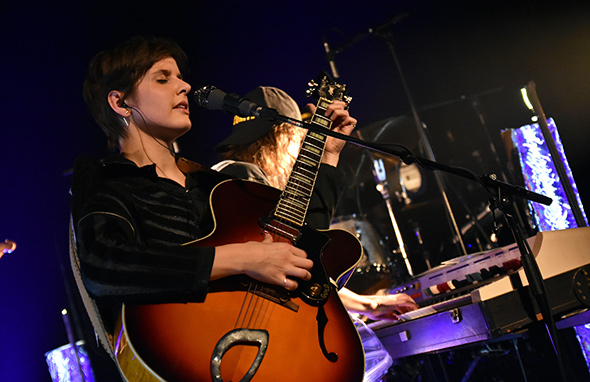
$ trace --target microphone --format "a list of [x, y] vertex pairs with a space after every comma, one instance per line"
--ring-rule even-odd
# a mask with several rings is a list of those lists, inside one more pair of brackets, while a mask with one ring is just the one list
[[212, 110], [223, 110], [230, 114], [245, 117], [253, 116], [272, 121], [276, 120], [278, 114], [277, 110], [258, 105], [255, 103], [234, 93], [227, 93], [213, 86], [209, 85], [201, 88], [195, 91], [194, 96], [195, 100], [199, 106]]
[[330, 66], [332, 73], [333, 77], [338, 80], [339, 76], [339, 75], [337, 71], [334, 58], [336, 54], [336, 53], [331, 51], [327, 40], [325, 36], [323, 38], [323, 43], [326, 54], [326, 57]]

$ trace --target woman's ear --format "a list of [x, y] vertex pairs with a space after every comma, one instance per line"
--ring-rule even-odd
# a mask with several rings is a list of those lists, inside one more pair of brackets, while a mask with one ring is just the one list
[[115, 112], [123, 117], [129, 117], [130, 113], [129, 106], [126, 105], [123, 99], [124, 98], [124, 94], [118, 91], [114, 90], [110, 92], [107, 97], [110, 106]]

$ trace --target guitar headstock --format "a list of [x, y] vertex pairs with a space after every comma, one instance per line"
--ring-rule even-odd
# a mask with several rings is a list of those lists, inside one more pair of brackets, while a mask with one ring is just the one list
[[346, 95], [348, 90], [346, 85], [337, 83], [326, 73], [322, 72], [315, 81], [313, 80], [308, 83], [309, 88], [306, 92], [308, 96], [311, 96], [318, 101], [320, 98], [324, 98], [330, 101], [339, 100], [344, 101], [348, 107], [352, 99], [352, 97]]
[[6, 239], [4, 242], [0, 242], [0, 256], [1, 258], [3, 254], [8, 253], [12, 253], [16, 248], [16, 244], [14, 241]]

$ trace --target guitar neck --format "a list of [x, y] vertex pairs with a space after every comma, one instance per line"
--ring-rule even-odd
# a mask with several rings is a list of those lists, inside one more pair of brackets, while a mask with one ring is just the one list
[[[302, 143], [299, 154], [285, 188], [281, 195], [275, 213], [275, 217], [298, 227], [303, 226], [325, 147], [327, 135], [311, 131], [308, 131]], [[316, 111], [311, 119], [311, 124], [328, 129], [330, 129], [332, 122], [325, 114], [326, 109], [331, 103], [331, 101], [323, 97], [318, 100]]]
[[8, 253], [12, 253], [16, 248], [16, 244], [14, 241], [6, 239], [4, 242], [0, 242], [0, 256], [1, 258], [3, 254]]

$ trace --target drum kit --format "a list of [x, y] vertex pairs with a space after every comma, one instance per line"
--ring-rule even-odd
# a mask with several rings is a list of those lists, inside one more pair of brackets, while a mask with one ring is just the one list
[[[351, 180], [341, 199], [331, 228], [347, 230], [359, 239], [364, 251], [360, 262], [346, 287], [358, 293], [374, 293], [403, 282], [445, 260], [462, 254], [455, 244], [453, 230], [446, 217], [446, 207], [433, 173], [423, 169], [414, 164], [406, 164], [399, 158], [348, 143], [341, 153], [339, 167]], [[401, 144], [418, 155], [424, 155], [414, 121], [408, 117], [393, 117], [361, 128], [353, 133], [365, 141]]]
[[[422, 192], [425, 185], [421, 170], [414, 164], [407, 165], [397, 158], [348, 144], [342, 152], [339, 167], [352, 181], [349, 188], [345, 191], [337, 212], [338, 216], [332, 222], [331, 229], [343, 229], [355, 235], [362, 244], [363, 252], [360, 262], [346, 287], [358, 293], [374, 293], [380, 289], [386, 289], [407, 276], [407, 271], [403, 265], [405, 245], [396, 245], [403, 241], [399, 230], [393, 233], [389, 221], [394, 219], [391, 204], [403, 208], [411, 208], [413, 199]], [[416, 136], [413, 132], [412, 121], [404, 116], [379, 122], [354, 132], [359, 138], [371, 141], [392, 139], [392, 130], [397, 142], [417, 142]], [[396, 243], [391, 245], [389, 235], [396, 236]]]
[[[453, 211], [451, 199], [447, 192], [448, 185], [440, 172], [424, 170], [414, 163], [405, 163], [398, 157], [371, 150], [359, 145], [348, 144], [341, 153], [339, 166], [352, 181], [340, 201], [332, 227], [347, 229], [358, 237], [365, 251], [360, 263], [347, 285], [352, 290], [363, 293], [400, 283], [449, 259], [467, 254], [470, 244], [464, 241], [465, 230], [475, 232], [480, 225], [480, 219], [489, 214], [478, 213], [481, 206], [474, 206], [465, 202], [465, 193], [454, 192], [455, 204], [461, 207], [461, 211]], [[448, 143], [453, 141], [451, 131], [459, 125], [465, 127], [460, 135], [466, 139], [483, 134], [494, 156], [496, 152], [490, 137], [480, 103], [480, 97], [497, 93], [502, 89], [494, 89], [417, 108], [415, 104], [396, 53], [392, 26], [406, 17], [406, 12], [394, 16], [384, 24], [358, 35], [339, 47], [331, 50], [325, 38], [324, 45], [333, 77], [338, 81], [339, 77], [334, 58], [369, 35], [374, 35], [382, 39], [392, 56], [395, 72], [399, 75], [411, 112], [410, 116], [391, 117], [357, 129], [351, 135], [364, 141], [376, 143], [382, 146], [402, 146], [406, 149], [394, 152], [410, 151], [417, 156], [432, 162], [436, 162], [429, 132], [420, 113], [429, 112], [439, 127], [446, 124], [440, 120], [441, 115], [450, 116], [448, 128], [437, 129], [438, 134], [451, 134], [437, 141], [451, 149], [451, 157], [455, 160], [458, 152], [464, 152], [464, 147]], [[470, 219], [468, 226], [460, 228], [459, 221], [465, 216]], [[474, 123], [479, 124], [483, 130], [479, 130], [474, 134], [471, 127]], [[466, 117], [465, 123], [459, 123], [458, 114]], [[459, 108], [459, 112], [448, 112], [450, 107]], [[474, 112], [478, 122], [473, 122]]]
[[354, 215], [335, 218], [331, 226], [332, 229], [342, 229], [351, 233], [357, 237], [361, 243], [363, 251], [360, 261], [347, 285], [352, 290], [359, 293], [374, 293], [376, 288], [389, 286], [387, 283], [392, 276], [392, 258], [387, 252], [385, 244], [373, 226], [367, 221]]

